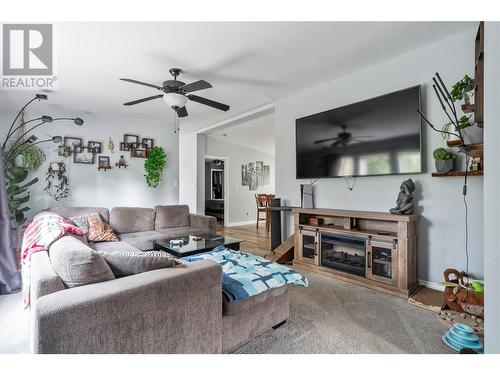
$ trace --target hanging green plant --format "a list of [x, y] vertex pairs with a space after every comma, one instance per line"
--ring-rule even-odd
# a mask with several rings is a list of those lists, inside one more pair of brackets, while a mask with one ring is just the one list
[[38, 169], [46, 159], [45, 155], [39, 147], [33, 146], [34, 147], [26, 148], [19, 153], [22, 157], [22, 167], [27, 169], [30, 171], [34, 171]]
[[163, 148], [159, 147], [152, 147], [148, 152], [147, 157], [144, 164], [146, 174], [145, 175], [146, 181], [149, 186], [154, 188], [158, 186], [161, 180], [161, 175], [167, 164], [167, 157], [166, 153]]

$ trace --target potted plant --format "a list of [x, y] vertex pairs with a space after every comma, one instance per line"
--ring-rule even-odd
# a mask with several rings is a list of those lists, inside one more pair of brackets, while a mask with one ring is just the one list
[[457, 158], [457, 154], [451, 151], [447, 150], [443, 148], [438, 148], [433, 151], [433, 155], [435, 162], [437, 172], [441, 172], [445, 173], [453, 170], [455, 162]]
[[158, 186], [161, 180], [161, 176], [163, 171], [166, 166], [166, 152], [160, 147], [154, 147], [149, 150], [144, 165], [146, 173], [145, 176], [148, 186], [153, 187], [153, 188]]
[[454, 102], [464, 99], [465, 103], [469, 104], [472, 96], [475, 84], [475, 80], [465, 74], [464, 78], [459, 81], [453, 85], [450, 94], [451, 97]]
[[[472, 124], [471, 119], [472, 115], [466, 116], [468, 115], [464, 115], [458, 120], [459, 126], [459, 127], [461, 131], [471, 126], [472, 126]], [[452, 133], [456, 133], [456, 129], [451, 125], [453, 125], [450, 121], [442, 126], [442, 130], [443, 132]], [[459, 138], [450, 134], [441, 133], [441, 135], [444, 140], [457, 139]]]

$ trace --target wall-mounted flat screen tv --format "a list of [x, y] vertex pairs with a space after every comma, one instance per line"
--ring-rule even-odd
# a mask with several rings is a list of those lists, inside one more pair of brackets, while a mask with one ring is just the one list
[[372, 176], [422, 173], [421, 119], [417, 111], [420, 107], [420, 85], [305, 117], [296, 120], [296, 175], [298, 179], [353, 176]]

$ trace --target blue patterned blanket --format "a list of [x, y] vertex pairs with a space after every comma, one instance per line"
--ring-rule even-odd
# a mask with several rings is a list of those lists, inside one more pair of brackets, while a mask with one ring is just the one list
[[192, 262], [209, 259], [222, 265], [223, 273], [222, 290], [229, 302], [240, 300], [263, 292], [272, 288], [277, 288], [287, 284], [292, 284], [307, 287], [308, 283], [307, 279], [290, 268], [249, 253], [231, 250], [220, 246], [209, 252], [198, 254], [182, 258], [183, 261]]

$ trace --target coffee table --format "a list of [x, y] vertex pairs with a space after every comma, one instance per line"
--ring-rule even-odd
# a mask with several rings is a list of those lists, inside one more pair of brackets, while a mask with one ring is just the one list
[[[239, 250], [240, 244], [244, 240], [241, 240], [225, 236], [209, 235], [194, 236], [190, 235], [185, 237], [158, 239], [152, 241], [153, 245], [153, 250], [158, 250], [165, 251], [179, 258], [210, 251], [217, 247], [222, 245], [233, 250]], [[184, 243], [182, 245], [174, 246], [170, 246], [170, 240], [174, 239], [178, 240], [182, 239]], [[197, 238], [201, 237], [202, 239], [197, 241], [193, 238]]]

